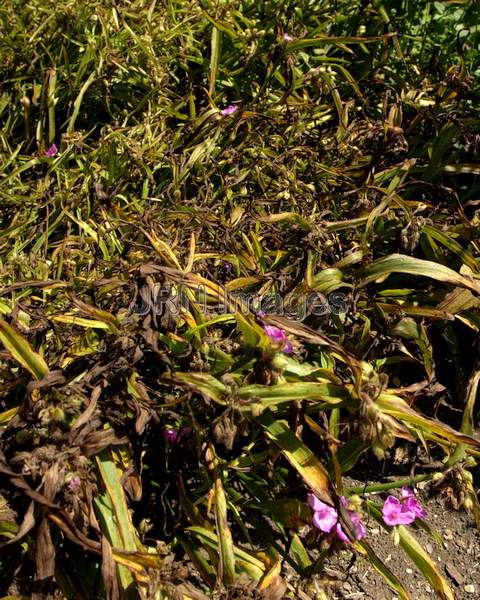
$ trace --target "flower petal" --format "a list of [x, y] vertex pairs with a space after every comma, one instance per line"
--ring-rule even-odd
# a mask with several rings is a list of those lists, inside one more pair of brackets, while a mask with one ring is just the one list
[[405, 486], [401, 488], [401, 494], [402, 498], [414, 498], [415, 496], [412, 490], [409, 488]]
[[404, 500], [404, 505], [408, 511], [412, 512], [416, 517], [425, 518], [427, 515], [427, 511], [423, 508], [415, 497], [409, 497], [405, 502]]
[[286, 336], [285, 332], [281, 329], [277, 327], [268, 325], [265, 325], [263, 328], [268, 337], [270, 337], [273, 341], [278, 342], [278, 343], [283, 342], [287, 339]]
[[338, 521], [338, 517], [337, 513], [335, 509], [326, 505], [327, 506], [323, 509], [315, 512], [313, 518], [313, 523], [317, 528], [326, 533], [329, 533], [334, 527]]
[[236, 112], [238, 108], [237, 106], [233, 105], [228, 105], [228, 106], [220, 111], [223, 116], [227, 116], [232, 114]]
[[336, 527], [336, 531], [337, 537], [341, 540], [346, 543], [349, 543], [350, 541], [349, 539], [344, 532], [342, 528], [340, 523], [337, 523]]
[[315, 511], [319, 511], [329, 507], [330, 506], [323, 502], [319, 499], [312, 493], [309, 493], [307, 497], [308, 502], [311, 508]]
[[47, 157], [51, 157], [55, 156], [58, 151], [58, 149], [55, 143], [53, 143], [45, 152], [45, 156]]
[[175, 429], [167, 429], [163, 431], [163, 436], [166, 442], [173, 445], [174, 444], [178, 443], [179, 439], [179, 431]]
[[392, 496], [388, 496], [382, 509], [382, 513], [383, 519], [386, 524], [391, 526], [402, 525], [407, 525], [412, 524], [416, 517], [414, 513], [410, 510], [406, 504], [402, 503], [396, 498]]

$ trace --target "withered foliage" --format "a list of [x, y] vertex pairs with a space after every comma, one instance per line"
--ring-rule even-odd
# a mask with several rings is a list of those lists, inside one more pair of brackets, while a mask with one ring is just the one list
[[[370, 494], [425, 480], [454, 507], [470, 510], [480, 526], [480, 511], [474, 477], [480, 446], [477, 428], [480, 308], [480, 212], [479, 33], [474, 2], [380, 2], [313, 0], [281, 2], [171, 0], [122, 2], [53, 0], [4, 1], [0, 7], [0, 279], [0, 596], [85, 599], [324, 598], [332, 584], [322, 571], [324, 559], [336, 551], [363, 552], [399, 598], [409, 598], [400, 578], [377, 557], [371, 539], [345, 546], [313, 529], [305, 494], [310, 491], [337, 510], [343, 527], [353, 541], [355, 528], [340, 498], [343, 494], [382, 525], [378, 495], [356, 497], [362, 490], [346, 487], [343, 476], [354, 468], [356, 477], [369, 479]], [[401, 544], [441, 599], [454, 595], [432, 558], [423, 551], [410, 532], [399, 531]], [[293, 352], [267, 335], [265, 325], [281, 329]]]

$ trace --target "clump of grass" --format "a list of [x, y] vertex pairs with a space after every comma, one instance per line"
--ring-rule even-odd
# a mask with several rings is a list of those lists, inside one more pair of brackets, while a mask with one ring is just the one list
[[[383, 526], [381, 493], [420, 481], [436, 481], [455, 505], [471, 511], [480, 525], [480, 510], [471, 472], [480, 453], [476, 425], [480, 278], [478, 198], [478, 34], [472, 5], [402, 3], [402, 8], [351, 2], [219, 3], [188, 1], [111, 3], [32, 0], [22, 5], [9, 0], [0, 7], [2, 83], [0, 90], [0, 273], [1, 476], [0, 533], [9, 550], [0, 556], [2, 593], [83, 598], [204, 598], [228, 589], [252, 597], [287, 598], [308, 587], [330, 552], [356, 552], [366, 556], [400, 598], [410, 597], [400, 578], [381, 561], [369, 536], [357, 540], [352, 515], [369, 514]], [[361, 460], [390, 467], [395, 446], [421, 445], [442, 467], [353, 489], [344, 477]], [[434, 561], [414, 538], [414, 528], [401, 525], [391, 531], [441, 599], [454, 596]], [[349, 544], [314, 531], [308, 492], [334, 510]], [[299, 575], [296, 584], [283, 578], [286, 563]], [[426, 519], [419, 524], [439, 540]]]

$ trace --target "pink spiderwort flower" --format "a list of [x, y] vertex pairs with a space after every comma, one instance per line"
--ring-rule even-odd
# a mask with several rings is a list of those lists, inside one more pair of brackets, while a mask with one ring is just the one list
[[402, 525], [408, 525], [414, 522], [415, 518], [416, 518], [414, 513], [408, 509], [407, 505], [393, 496], [388, 496], [382, 509], [382, 513], [383, 519], [386, 524], [391, 526]]
[[[348, 510], [348, 512], [355, 529], [356, 540], [360, 540], [364, 538], [366, 534], [366, 529], [362, 521], [360, 516], [357, 512]], [[336, 531], [337, 537], [341, 540], [346, 543], [350, 543], [349, 539], [343, 530], [340, 522], [337, 522], [336, 527]]]
[[45, 156], [48, 157], [52, 157], [56, 155], [58, 151], [58, 149], [55, 143], [53, 143], [44, 153]]
[[179, 444], [182, 438], [183, 437], [187, 436], [191, 433], [192, 429], [189, 427], [184, 426], [183, 428], [177, 429], [170, 428], [163, 431], [163, 436], [166, 442], [171, 445], [175, 445]]
[[417, 518], [424, 518], [427, 516], [427, 512], [424, 507], [421, 506], [412, 490], [407, 487], [402, 487], [401, 490], [402, 500], [406, 505], [410, 511], [414, 513]]
[[283, 41], [288, 42], [293, 41], [294, 39], [294, 37], [287, 33], [283, 33], [282, 37]]
[[284, 331], [277, 327], [268, 325], [264, 325], [263, 328], [268, 337], [273, 341], [278, 344], [282, 345], [282, 351], [288, 354], [292, 352], [293, 348], [291, 343], [288, 339]]
[[220, 111], [220, 113], [224, 116], [226, 116], [234, 114], [238, 109], [238, 107], [234, 105], [230, 104], [225, 108]]
[[325, 533], [329, 533], [335, 526], [338, 520], [338, 516], [335, 509], [318, 499], [315, 495], [310, 493], [308, 496], [308, 502], [313, 510], [314, 511], [313, 524], [319, 529]]
[[401, 500], [393, 496], [388, 496], [382, 509], [383, 520], [386, 524], [391, 526], [402, 525], [409, 525], [414, 522], [416, 518], [423, 518], [427, 516], [426, 510], [420, 505], [413, 492], [409, 488], [405, 487], [401, 490]]
[[[349, 516], [354, 526], [356, 537], [357, 540], [361, 540], [366, 535], [366, 531], [365, 527], [362, 522], [360, 514], [355, 511], [348, 509], [348, 502], [344, 496], [340, 496], [340, 500], [342, 504], [347, 510]], [[336, 526], [336, 534], [343, 542], [348, 543], [351, 541], [349, 539], [343, 530], [339, 521]]]
[[[314, 525], [319, 529], [325, 533], [330, 533], [335, 527], [335, 533], [340, 540], [346, 543], [350, 543], [349, 539], [343, 530], [340, 522], [338, 516], [336, 509], [319, 500], [314, 494], [308, 494], [308, 502], [314, 511], [314, 515], [312, 520]], [[361, 520], [361, 516], [355, 511], [349, 510], [347, 501], [343, 496], [339, 499], [347, 509], [347, 511], [354, 526], [357, 540], [362, 539], [366, 534], [366, 530]]]

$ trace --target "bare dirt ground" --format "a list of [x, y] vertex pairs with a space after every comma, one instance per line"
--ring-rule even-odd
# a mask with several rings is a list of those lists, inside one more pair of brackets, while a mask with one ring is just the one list
[[[428, 512], [428, 522], [444, 538], [444, 544], [440, 545], [428, 534], [418, 528], [414, 528], [414, 534], [422, 545], [436, 561], [446, 579], [450, 582], [457, 600], [471, 600], [480, 597], [480, 535], [471, 516], [462, 511], [455, 511], [447, 508], [442, 500], [428, 497], [422, 493], [421, 499]], [[346, 551], [331, 558], [325, 573], [337, 581], [331, 588], [329, 598], [335, 599], [370, 600], [394, 600], [398, 598], [386, 584], [381, 576], [363, 558], [357, 557], [351, 565], [351, 554]], [[423, 600], [438, 598], [403, 550], [393, 545], [388, 533], [375, 523], [370, 523], [368, 541], [379, 556], [399, 578], [414, 600]]]

